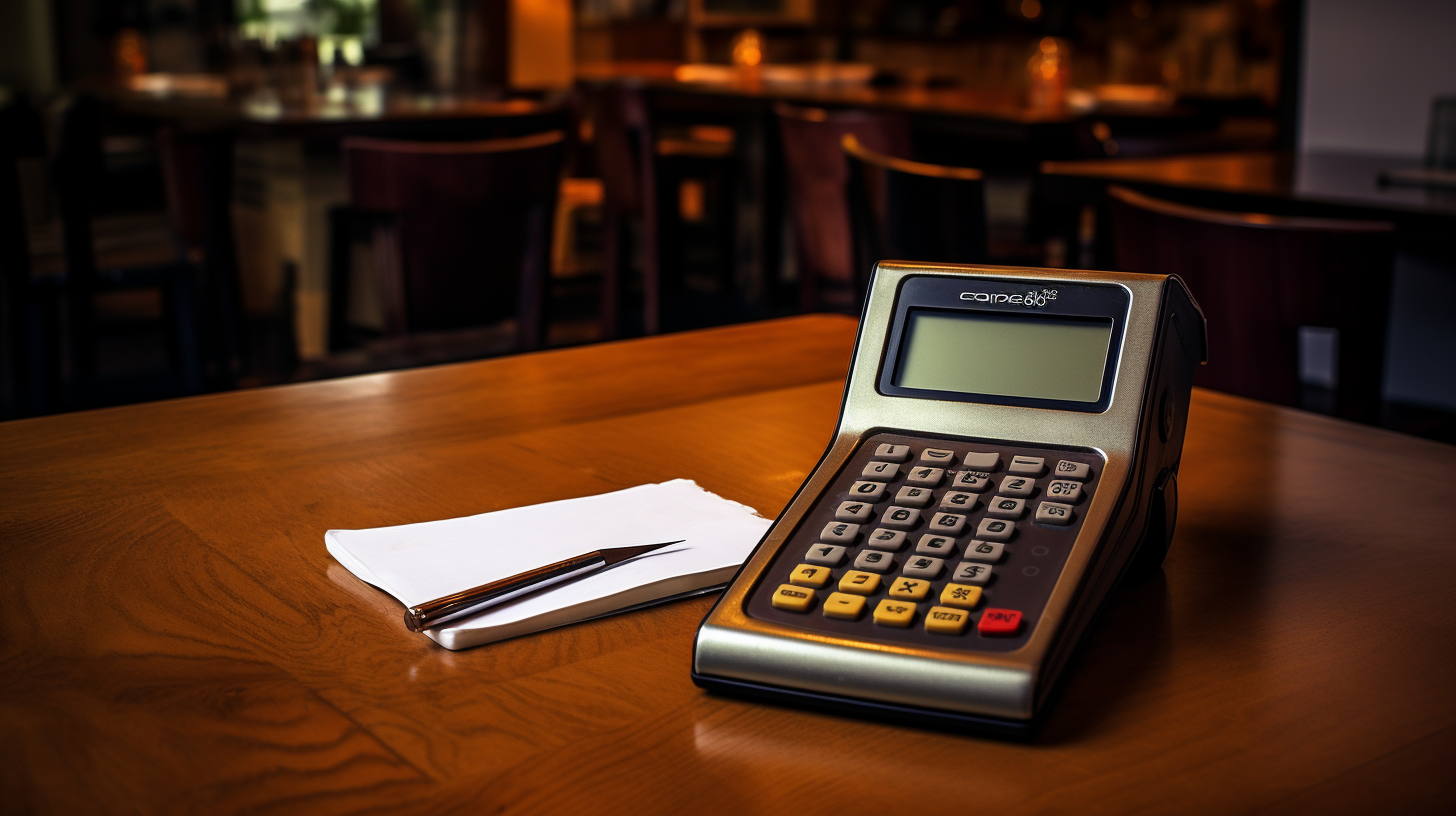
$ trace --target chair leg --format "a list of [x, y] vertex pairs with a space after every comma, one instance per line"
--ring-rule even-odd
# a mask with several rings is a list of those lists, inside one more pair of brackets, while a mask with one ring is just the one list
[[659, 214], [654, 196], [644, 201], [643, 233], [642, 237], [643, 275], [643, 334], [654, 335], [661, 331], [662, 282], [660, 265], [661, 261], [661, 237], [659, 229]]
[[610, 340], [618, 337], [620, 330], [620, 318], [623, 256], [625, 242], [622, 233], [625, 226], [619, 212], [611, 206], [606, 206], [603, 211], [602, 234], [602, 271], [600, 301], [600, 327], [601, 339]]
[[179, 372], [184, 394], [200, 394], [202, 390], [202, 371], [196, 319], [196, 303], [197, 297], [196, 272], [192, 266], [185, 265], [178, 268], [168, 286], [164, 289], [165, 307], [171, 318], [172, 330], [169, 337], [169, 345], [175, 369]]

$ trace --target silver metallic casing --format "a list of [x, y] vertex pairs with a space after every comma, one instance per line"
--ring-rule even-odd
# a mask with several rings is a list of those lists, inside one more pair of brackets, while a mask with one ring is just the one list
[[[700, 627], [694, 649], [695, 674], [901, 705], [1021, 720], [1031, 719], [1101, 600], [1114, 585], [1142, 533], [1153, 474], [1176, 470], [1192, 373], [1203, 354], [1202, 319], [1177, 278], [1102, 272], [881, 262], [872, 278], [836, 432], [828, 451]], [[756, 619], [745, 614], [746, 601], [774, 557], [865, 436], [887, 430], [909, 434], [944, 435], [1039, 445], [1091, 448], [1104, 458], [1100, 484], [1089, 504], [1077, 538], [1041, 617], [1023, 647], [1003, 654], [902, 646], [845, 639]], [[1084, 282], [1118, 285], [1131, 295], [1109, 406], [1097, 413], [886, 396], [876, 388], [902, 281], [916, 275], [946, 275], [1007, 280]], [[1158, 399], [1172, 393], [1178, 418], [1173, 433], [1154, 431]], [[1197, 328], [1167, 330], [1170, 301], [1197, 316]], [[1180, 364], [1158, 366], [1159, 346], [1179, 346]]]

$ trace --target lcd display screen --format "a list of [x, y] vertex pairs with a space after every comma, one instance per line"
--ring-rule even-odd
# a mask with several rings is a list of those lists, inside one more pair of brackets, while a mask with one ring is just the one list
[[981, 312], [950, 312], [914, 309], [909, 313], [894, 383], [897, 387], [1013, 397], [1095, 403], [1101, 395], [1113, 325], [1109, 318], [1075, 318], [1041, 315], [1009, 315]]

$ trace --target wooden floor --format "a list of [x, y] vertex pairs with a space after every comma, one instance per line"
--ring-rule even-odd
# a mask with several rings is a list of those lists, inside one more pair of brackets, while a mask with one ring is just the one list
[[785, 504], [830, 440], [855, 327], [849, 318], [811, 317], [420, 370], [264, 389], [0, 424], [0, 785], [6, 812], [311, 813], [381, 812], [606, 813], [1445, 813], [1456, 809], [1456, 649], [1455, 449], [1439, 444], [1207, 392], [1195, 392], [1181, 476], [1182, 516], [1164, 572], [1119, 594], [1088, 641], [1040, 738], [1018, 745], [707, 696], [688, 680], [692, 635], [712, 599], [690, 600], [453, 654], [404, 629], [399, 605], [329, 559], [323, 531], [438, 519], [683, 477], [772, 516]]

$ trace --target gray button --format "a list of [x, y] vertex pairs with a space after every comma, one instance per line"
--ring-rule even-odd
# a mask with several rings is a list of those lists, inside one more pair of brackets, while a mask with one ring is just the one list
[[907, 577], [929, 579], [934, 579], [939, 576], [944, 564], [943, 559], [917, 555], [907, 559], [901, 573]]
[[987, 506], [987, 515], [994, 517], [1001, 518], [1018, 519], [1022, 517], [1025, 511], [1026, 504], [1025, 499], [1002, 496], [998, 496], [992, 499]]
[[1046, 488], [1047, 497], [1068, 504], [1075, 504], [1082, 498], [1083, 487], [1079, 482], [1068, 480], [1056, 480], [1049, 483]]
[[874, 456], [880, 459], [896, 462], [905, 462], [910, 458], [911, 450], [908, 445], [880, 444], [876, 449]]
[[846, 551], [845, 547], [841, 546], [822, 544], [816, 544], [810, 548], [804, 558], [807, 563], [826, 566], [837, 566], [843, 559]]
[[919, 520], [920, 511], [916, 509], [896, 506], [892, 506], [882, 517], [881, 524], [886, 527], [905, 530], [913, 528]]
[[1044, 459], [1039, 457], [1019, 456], [1014, 456], [1008, 468], [1008, 472], [1019, 475], [1040, 476], [1044, 468]]
[[939, 484], [943, 477], [944, 470], [940, 468], [917, 466], [909, 470], [906, 477], [906, 484], [934, 487]]
[[882, 482], [868, 481], [855, 481], [851, 487], [849, 492], [852, 497], [869, 502], [879, 501], [883, 497], [886, 487]]
[[970, 513], [977, 507], [977, 497], [974, 493], [949, 491], [943, 495], [939, 505], [941, 509]]
[[1014, 522], [998, 519], [986, 518], [981, 520], [974, 537], [981, 539], [1004, 542], [1010, 539], [1015, 529]]
[[1035, 491], [1035, 479], [1029, 477], [1012, 475], [1004, 477], [999, 488], [999, 494], [1022, 497], [1030, 497]]
[[875, 550], [865, 550], [858, 555], [853, 563], [855, 569], [884, 573], [890, 570], [894, 563], [889, 553]]
[[953, 463], [955, 455], [953, 451], [941, 449], [925, 448], [921, 453], [919, 460], [920, 463], [930, 465], [937, 465], [941, 466]]
[[979, 493], [985, 491], [990, 485], [990, 477], [986, 472], [966, 471], [961, 471], [953, 478], [951, 486], [958, 489], [967, 490]]
[[889, 481], [894, 479], [899, 471], [899, 465], [887, 462], [871, 462], [865, 465], [862, 474], [863, 479], [882, 481]]
[[936, 556], [949, 556], [954, 554], [954, 539], [943, 535], [922, 535], [916, 547], [915, 553]]
[[1032, 554], [1039, 557], [1045, 556], [1049, 553], [1049, 549], [1047, 547], [1038, 545], [1031, 550]]
[[871, 503], [863, 501], [847, 501], [840, 504], [835, 514], [835, 519], [839, 521], [856, 522], [863, 522], [869, 519], [872, 507]]
[[911, 487], [907, 486], [899, 489], [895, 495], [894, 502], [899, 505], [922, 507], [927, 506], [933, 497], [933, 491], [925, 487]]
[[991, 563], [999, 562], [1003, 554], [1004, 543], [978, 540], [972, 540], [967, 546], [963, 558], [968, 561]]
[[979, 585], [984, 585], [991, 579], [992, 569], [989, 565], [970, 562], [963, 562], [956, 567], [952, 577], [952, 582]]
[[850, 545], [854, 543], [860, 528], [858, 524], [842, 522], [831, 522], [825, 526], [820, 535], [820, 540], [825, 543]]
[[963, 463], [966, 468], [972, 470], [988, 472], [994, 471], [999, 465], [1000, 454], [995, 452], [970, 452], [965, 455]]
[[1066, 525], [1073, 521], [1073, 509], [1070, 505], [1045, 501], [1038, 506], [1035, 516], [1035, 521], [1043, 524]]
[[903, 547], [906, 541], [906, 535], [904, 531], [881, 529], [877, 529], [867, 538], [867, 545], [872, 548], [890, 551], [898, 551]]
[[1069, 460], [1062, 460], [1057, 463], [1054, 472], [1055, 477], [1084, 481], [1090, 478], [1091, 472], [1089, 465]]
[[953, 536], [959, 535], [963, 531], [966, 519], [964, 515], [940, 512], [934, 515], [931, 519], [929, 525], [929, 530], [934, 533]]

